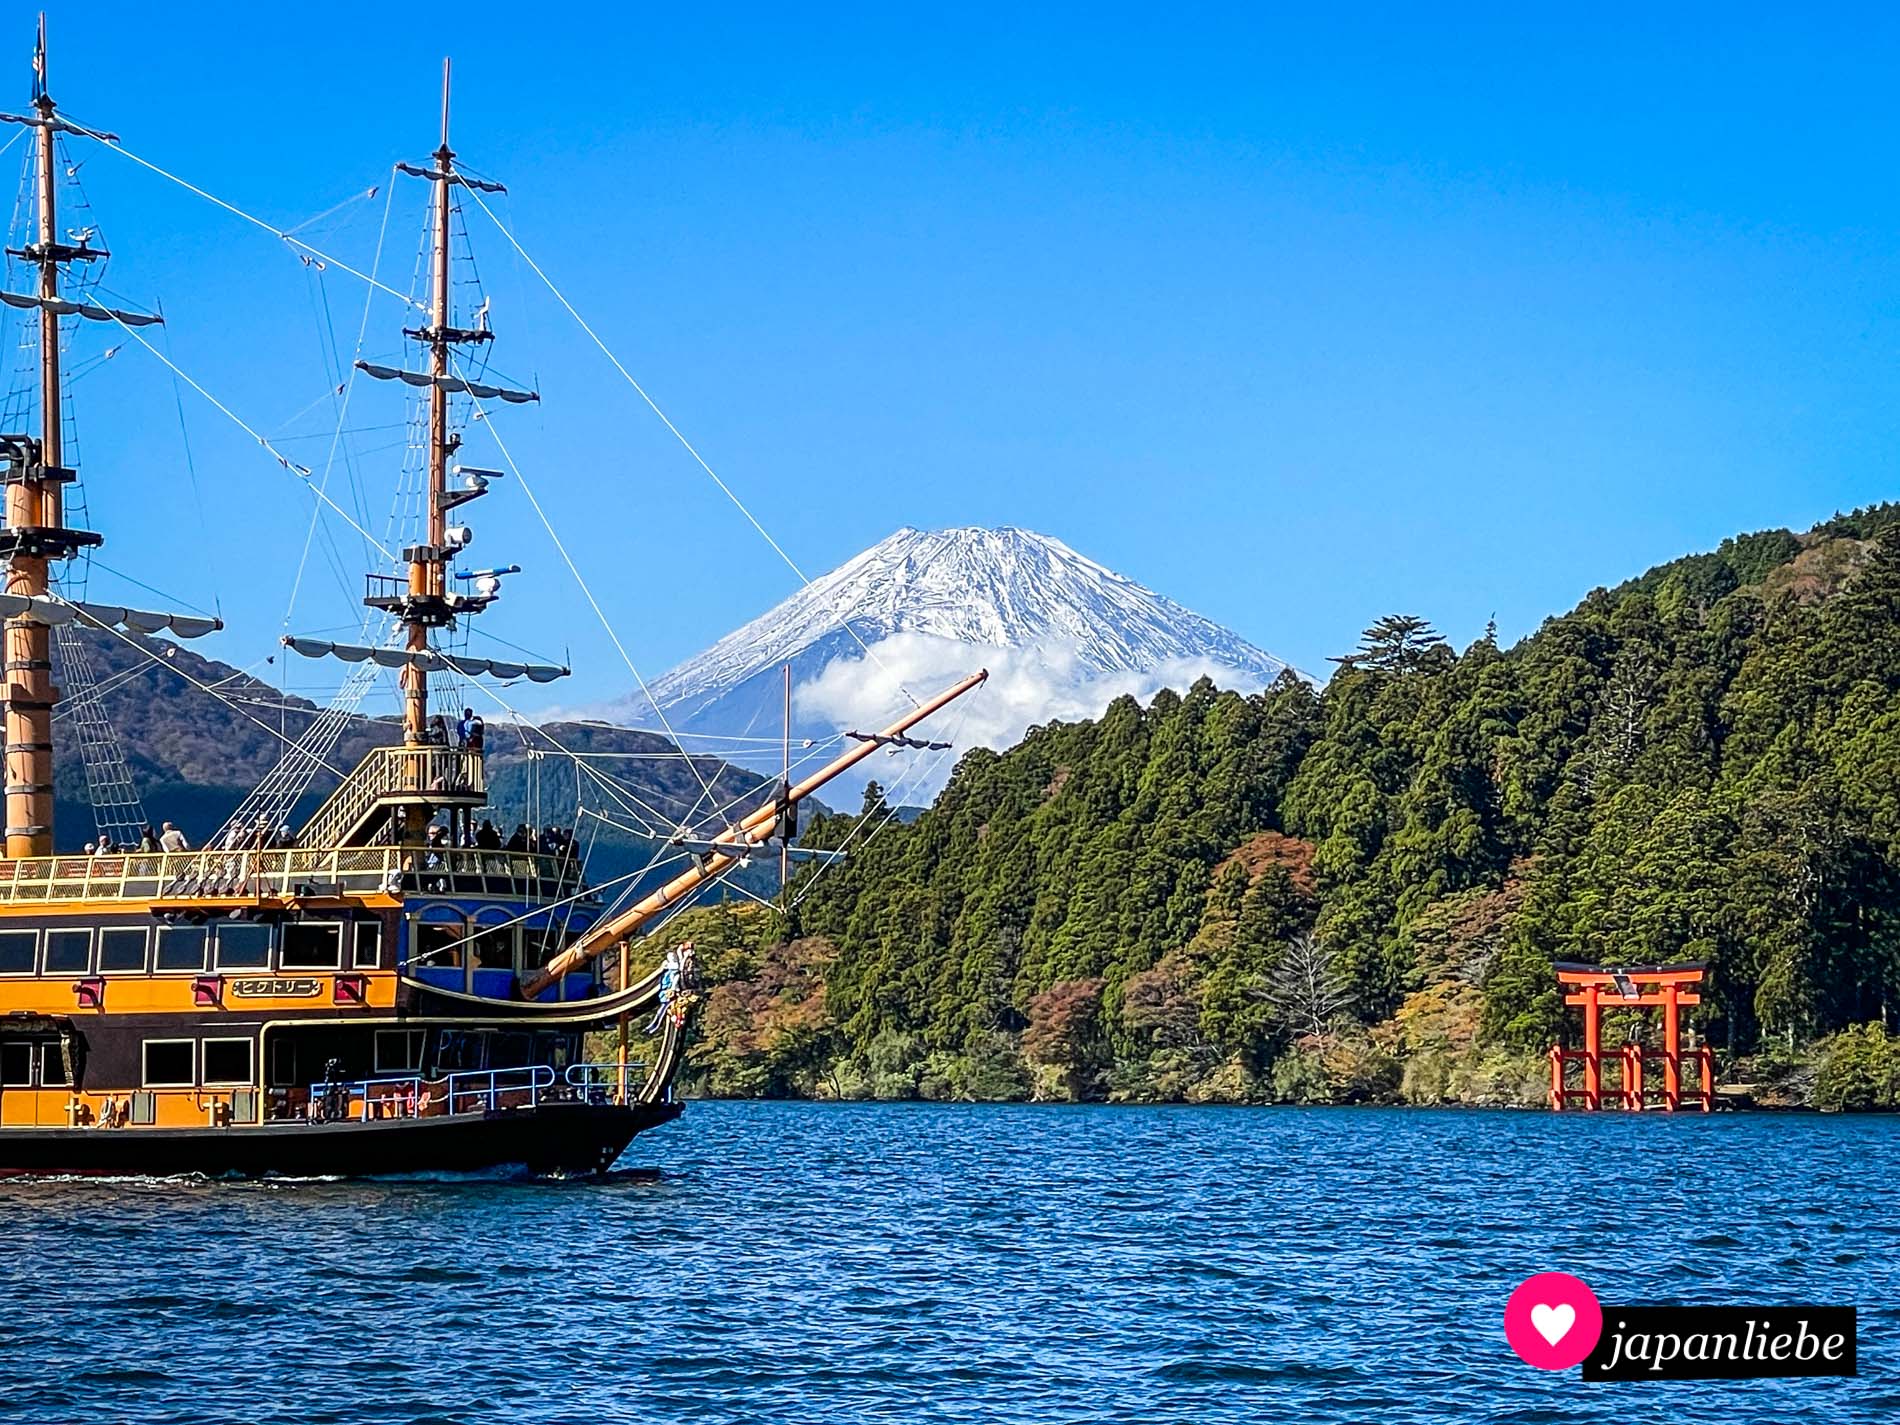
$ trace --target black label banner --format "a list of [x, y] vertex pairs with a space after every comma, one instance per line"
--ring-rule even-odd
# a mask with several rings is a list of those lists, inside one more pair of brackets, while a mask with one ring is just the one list
[[1724, 1306], [1615, 1306], [1603, 1305], [1603, 1333], [1581, 1368], [1584, 1381], [1638, 1381], [1857, 1376], [1857, 1308], [1848, 1306], [1793, 1305], [1752, 1307]]

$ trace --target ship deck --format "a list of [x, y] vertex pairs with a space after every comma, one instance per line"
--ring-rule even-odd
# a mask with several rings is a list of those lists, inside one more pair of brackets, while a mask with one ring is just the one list
[[249, 849], [0, 859], [0, 906], [102, 902], [289, 901], [418, 893], [554, 900], [574, 896], [584, 888], [577, 858], [488, 849], [385, 846]]

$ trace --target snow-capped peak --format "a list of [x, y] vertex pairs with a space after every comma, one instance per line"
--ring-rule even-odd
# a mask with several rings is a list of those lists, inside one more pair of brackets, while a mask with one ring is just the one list
[[822, 653], [824, 662], [901, 633], [990, 648], [1023, 649], [1060, 645], [1086, 673], [1144, 672], [1189, 661], [1210, 663], [1231, 671], [1238, 681], [1264, 683], [1287, 665], [1237, 635], [1080, 554], [1056, 538], [1023, 529], [967, 527], [927, 531], [905, 527], [808, 585], [774, 608], [664, 675], [651, 686], [655, 699], [675, 721], [702, 725], [704, 713], [748, 681], [791, 661], [796, 676], [809, 679], [821, 672], [812, 655]]

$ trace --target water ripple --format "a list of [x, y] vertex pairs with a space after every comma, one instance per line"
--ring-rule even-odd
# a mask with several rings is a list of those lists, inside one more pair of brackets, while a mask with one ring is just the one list
[[[683, 1120], [639, 1141], [626, 1167], [603, 1181], [406, 1179], [367, 1183], [9, 1182], [0, 1185], [10, 1239], [0, 1275], [0, 1422], [399, 1422], [403, 1425], [725, 1421], [1027, 1422], [1598, 1422], [1607, 1418], [1848, 1422], [1891, 1418], [1900, 1316], [1887, 1185], [1900, 1173], [1894, 1120], [1789, 1118], [1662, 1119], [1461, 1112], [695, 1104]], [[1860, 1379], [1598, 1388], [1523, 1368], [1502, 1344], [1501, 1303], [1523, 1275], [1548, 1269], [1575, 1271], [1610, 1302], [1855, 1302], [1862, 1306]]]

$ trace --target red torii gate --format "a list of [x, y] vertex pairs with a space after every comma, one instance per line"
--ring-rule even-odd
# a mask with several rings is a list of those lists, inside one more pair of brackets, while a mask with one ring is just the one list
[[[1661, 1059], [1664, 1089], [1659, 1108], [1673, 1112], [1685, 1106], [1681, 1075], [1686, 1063], [1699, 1077], [1699, 1092], [1688, 1095], [1687, 1106], [1709, 1112], [1713, 1101], [1713, 1052], [1705, 1045], [1684, 1055], [1680, 1041], [1680, 1008], [1702, 1002], [1694, 988], [1704, 982], [1706, 963], [1618, 968], [1559, 962], [1555, 967], [1560, 985], [1571, 988], [1563, 1003], [1583, 1009], [1584, 1047], [1580, 1051], [1552, 1046], [1550, 1104], [1555, 1111], [1576, 1105], [1593, 1112], [1610, 1104], [1634, 1112], [1646, 1108], [1645, 1067], [1648, 1060]], [[1605, 1094], [1600, 1016], [1604, 1008], [1660, 1008], [1663, 1012], [1664, 1047], [1660, 1055], [1627, 1043], [1606, 1058], [1620, 1066], [1620, 1081], [1614, 1094]], [[1568, 1087], [1566, 1067], [1574, 1063], [1582, 1066], [1582, 1087]]]

